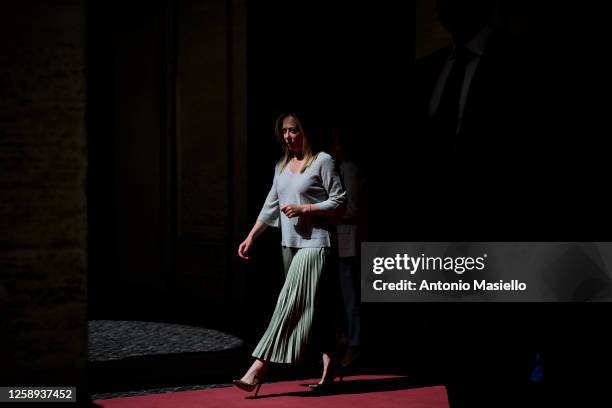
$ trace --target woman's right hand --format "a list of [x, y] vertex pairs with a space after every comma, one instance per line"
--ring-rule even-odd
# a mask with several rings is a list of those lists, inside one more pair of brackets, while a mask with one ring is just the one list
[[238, 256], [243, 259], [248, 260], [251, 258], [248, 256], [247, 255], [252, 245], [252, 240], [249, 236], [239, 245], [238, 252]]

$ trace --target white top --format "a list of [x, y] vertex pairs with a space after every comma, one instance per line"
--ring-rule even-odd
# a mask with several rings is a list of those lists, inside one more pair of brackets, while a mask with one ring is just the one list
[[282, 238], [281, 245], [288, 247], [300, 248], [313, 247], [331, 247], [331, 234], [334, 228], [328, 216], [305, 214], [291, 219], [279, 210], [282, 206], [290, 204], [315, 204], [320, 210], [331, 211], [338, 209], [340, 212], [347, 202], [346, 193], [334, 160], [330, 155], [324, 152], [320, 152], [307, 169], [303, 172], [292, 173], [288, 164], [281, 174], [279, 171], [279, 162], [276, 166], [273, 183], [258, 218], [262, 222], [273, 227], [280, 227]]
[[357, 234], [358, 230], [357, 223], [357, 218], [359, 209], [362, 181], [359, 169], [357, 165], [350, 161], [342, 161], [340, 165], [340, 172], [346, 188], [348, 200], [347, 208], [342, 219], [337, 227], [338, 237], [338, 253], [339, 257], [353, 257], [357, 255]]

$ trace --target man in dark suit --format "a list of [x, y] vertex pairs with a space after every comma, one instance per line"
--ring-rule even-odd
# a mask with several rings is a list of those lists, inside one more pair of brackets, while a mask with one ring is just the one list
[[[425, 212], [435, 208], [436, 216], [432, 221], [442, 227], [451, 225], [454, 230], [476, 229], [474, 223], [484, 216], [484, 209], [493, 209], [502, 202], [519, 200], [519, 195], [512, 192], [513, 180], [527, 156], [536, 154], [526, 129], [534, 129], [533, 115], [532, 101], [538, 99], [527, 95], [536, 76], [531, 65], [533, 61], [527, 48], [516, 44], [512, 37], [492, 23], [496, 11], [495, 2], [490, 0], [467, 0], [463, 1], [439, 0], [436, 3], [440, 21], [453, 38], [451, 43], [415, 63], [414, 96], [415, 130], [411, 137], [414, 150], [420, 151], [414, 170], [427, 169], [426, 184], [438, 187], [425, 207]], [[483, 220], [481, 239], [494, 227], [489, 221]], [[510, 227], [517, 225], [513, 213], [509, 213], [507, 220]], [[475, 188], [480, 192], [478, 201], [474, 199], [476, 195], [471, 193]], [[454, 197], [452, 209], [448, 207], [448, 197]], [[425, 233], [432, 227], [428, 223]]]
[[[411, 223], [406, 229], [411, 239], [425, 241], [512, 241], [593, 240], [593, 229], [604, 238], [610, 215], [602, 205], [608, 151], [600, 141], [604, 125], [595, 126], [600, 115], [595, 111], [595, 94], [602, 92], [603, 75], [596, 71], [600, 65], [589, 62], [596, 52], [586, 52], [584, 45], [593, 42], [592, 37], [580, 38], [574, 15], [559, 20], [571, 27], [572, 35], [565, 36], [544, 23], [552, 18], [557, 7], [545, 6], [546, 12], [537, 21], [542, 27], [525, 29], [520, 39], [511, 38], [491, 23], [494, 10], [493, 0], [436, 0], [440, 21], [452, 37], [452, 43], [415, 63], [415, 95], [416, 129], [409, 135], [412, 149], [406, 173], [423, 187], [410, 203]], [[604, 335], [600, 325], [608, 308], [588, 308], [577, 305], [513, 303], [461, 304], [428, 304], [424, 311], [441, 324], [422, 328], [429, 340], [444, 339], [449, 343], [436, 344], [438, 367], [447, 374], [449, 398], [452, 407], [503, 406], [531, 406], [537, 396], [525, 391], [545, 388], [544, 405], [564, 406], [573, 398], [585, 399], [608, 389], [600, 384], [610, 377], [597, 375], [594, 367], [610, 368], [609, 336]], [[530, 383], [538, 375], [532, 376], [538, 352], [542, 357], [544, 379], [541, 385]], [[571, 48], [567, 38], [579, 38], [582, 47]], [[581, 333], [577, 340], [567, 333]], [[524, 11], [532, 11], [533, 5], [529, 4]]]
[[514, 146], [509, 137], [515, 127], [517, 117], [522, 106], [518, 99], [522, 96], [518, 91], [526, 78], [521, 72], [519, 59], [509, 38], [491, 24], [495, 9], [493, 1], [473, 0], [463, 1], [437, 0], [437, 9], [441, 23], [452, 36], [452, 43], [418, 62], [416, 68], [417, 110], [420, 131], [428, 139], [429, 147], [452, 156], [503, 153]]
[[[520, 67], [522, 59], [508, 36], [492, 24], [496, 3], [489, 0], [436, 0], [439, 20], [452, 37], [452, 43], [417, 62], [415, 79], [417, 128], [414, 137], [414, 146], [422, 151], [417, 168], [424, 185], [435, 187], [423, 199], [414, 201], [418, 211], [426, 221], [414, 226], [425, 239], [440, 240], [488, 241], [505, 240], [498, 232], [508, 233], [513, 226], [511, 202], [519, 197], [507, 194], [521, 161], [518, 155], [526, 150], [521, 127], [530, 118], [522, 90], [529, 85]], [[452, 346], [442, 346], [438, 362], [446, 376], [451, 407], [512, 406], [526, 402], [526, 397], [520, 393], [529, 383], [531, 350], [528, 319], [523, 316], [519, 322], [513, 316], [517, 309], [507, 304], [496, 303], [487, 306], [486, 313], [482, 304], [432, 305], [443, 323], [429, 334], [433, 338], [452, 338]], [[508, 216], [490, 215], [497, 209]], [[485, 318], [492, 313], [495, 319]]]

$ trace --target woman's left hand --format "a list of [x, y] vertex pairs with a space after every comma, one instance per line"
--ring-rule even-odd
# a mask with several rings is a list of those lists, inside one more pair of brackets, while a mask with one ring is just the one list
[[299, 216], [305, 214], [307, 210], [307, 205], [300, 205], [291, 204], [281, 207], [281, 211], [289, 218], [291, 218]]

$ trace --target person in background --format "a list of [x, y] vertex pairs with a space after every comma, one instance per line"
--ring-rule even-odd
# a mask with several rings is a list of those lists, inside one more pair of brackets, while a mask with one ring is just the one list
[[353, 160], [350, 148], [350, 143], [344, 129], [334, 126], [331, 137], [331, 154], [338, 161], [341, 175], [346, 189], [348, 199], [346, 211], [337, 226], [338, 240], [338, 260], [339, 278], [345, 315], [346, 327], [345, 333], [347, 349], [341, 361], [342, 368], [348, 368], [354, 364], [358, 356], [361, 343], [360, 294], [360, 270], [359, 266], [360, 228], [363, 181], [360, 169]]

